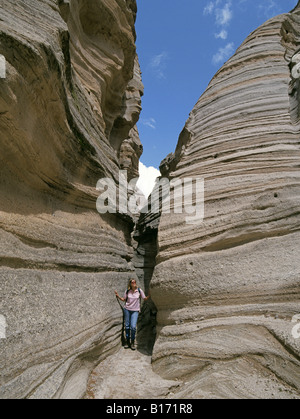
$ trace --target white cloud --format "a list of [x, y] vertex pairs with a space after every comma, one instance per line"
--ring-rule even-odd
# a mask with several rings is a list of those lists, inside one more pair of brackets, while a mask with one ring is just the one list
[[230, 22], [231, 21], [233, 16], [233, 12], [231, 8], [232, 4], [230, 0], [229, 2], [226, 3], [223, 8], [217, 8], [216, 11], [216, 21], [217, 25], [222, 26], [227, 26]]
[[156, 128], [156, 120], [154, 118], [150, 118], [144, 119], [142, 117], [141, 122], [143, 125], [155, 130]]
[[228, 35], [228, 32], [224, 29], [222, 30], [218, 33], [215, 34], [215, 38], [218, 38], [216, 39], [220, 38], [224, 40], [227, 39]]
[[139, 164], [139, 172], [140, 176], [138, 182], [137, 181], [137, 186], [144, 194], [147, 199], [154, 187], [156, 178], [160, 176], [161, 176], [160, 171], [157, 169], [151, 166], [149, 167], [145, 166], [141, 161]]
[[150, 62], [150, 66], [157, 78], [162, 79], [166, 78], [165, 74], [166, 66], [166, 61], [168, 58], [168, 54], [167, 52], [163, 52], [159, 54], [154, 56], [153, 56]]
[[[203, 11], [204, 15], [210, 15], [214, 16], [215, 21], [216, 31], [214, 35], [216, 39], [226, 40], [228, 37], [228, 33], [227, 29], [233, 17], [232, 0], [211, 0], [205, 7]], [[218, 52], [213, 56], [213, 63], [217, 64], [226, 58], [230, 55], [233, 48], [233, 44], [229, 43], [226, 47], [220, 48]]]
[[215, 1], [210, 1], [205, 7], [203, 11], [204, 15], [210, 15], [214, 14], [215, 18], [215, 21], [216, 25], [221, 26], [226, 26], [229, 24], [233, 17], [232, 4], [232, 0], [226, 0], [224, 4], [224, 0], [213, 0]]
[[213, 58], [212, 62], [216, 65], [226, 61], [234, 52], [234, 43], [232, 42], [230, 43], [228, 43], [224, 48], [220, 48], [217, 53], [213, 56]]
[[214, 2], [210, 1], [212, 2], [208, 3], [204, 9], [203, 14], [204, 12], [204, 15], [212, 14], [214, 10], [215, 6]]

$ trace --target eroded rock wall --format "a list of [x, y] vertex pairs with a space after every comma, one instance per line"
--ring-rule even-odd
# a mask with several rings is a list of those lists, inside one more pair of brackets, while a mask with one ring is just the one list
[[0, 285], [1, 289], [0, 312], [7, 321], [6, 338], [0, 340], [1, 398], [25, 398], [82, 397], [88, 375], [93, 363], [104, 358], [119, 345], [122, 315], [113, 292], [116, 287], [121, 292], [134, 270], [131, 238], [133, 219], [115, 214], [99, 215], [96, 210], [96, 182], [103, 176], [113, 178], [118, 186], [119, 168], [128, 169], [129, 178], [136, 174], [142, 148], [135, 125], [139, 115], [143, 90], [135, 45], [135, 28], [136, 2], [131, 0], [84, 0], [56, 1], [52, 0], [8, 1], [0, 0], [0, 53], [6, 59], [6, 78], [0, 79]]
[[161, 214], [158, 232], [158, 256], [151, 285], [153, 298], [158, 309], [158, 335], [153, 354], [153, 367], [156, 372], [169, 379], [179, 378], [185, 382], [175, 397], [300, 397], [300, 341], [292, 335], [292, 317], [299, 313], [300, 251], [300, 144], [298, 67], [300, 43], [300, 5], [293, 12], [271, 19], [251, 34], [232, 57], [218, 72], [192, 111], [180, 138], [176, 152], [162, 163], [162, 173], [170, 178], [204, 178], [205, 186], [204, 222], [191, 224], [187, 223], [185, 214]]

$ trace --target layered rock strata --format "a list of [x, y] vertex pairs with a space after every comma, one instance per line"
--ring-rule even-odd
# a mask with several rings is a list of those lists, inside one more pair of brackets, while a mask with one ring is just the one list
[[[153, 362], [154, 371], [169, 379], [179, 378], [186, 384], [176, 393], [176, 397], [242, 397], [300, 397], [300, 342], [292, 332], [294, 315], [299, 314], [300, 248], [300, 171], [299, 77], [300, 23], [300, 4], [292, 12], [271, 19], [251, 34], [231, 58], [217, 73], [192, 111], [180, 138], [176, 151], [161, 164], [162, 174], [172, 179], [203, 178], [205, 186], [204, 220], [188, 224], [185, 213], [174, 213], [175, 199], [171, 200], [171, 214], [161, 213], [158, 231], [158, 251], [152, 284], [152, 295], [158, 310], [158, 338], [154, 347]], [[149, 222], [153, 224], [153, 216], [149, 216]]]
[[143, 90], [135, 45], [135, 28], [136, 2], [132, 0], [31, 0], [25, 2], [0, 0], [0, 53], [6, 61], [6, 78], [0, 78], [0, 165], [0, 284], [1, 288], [0, 313], [7, 321], [6, 338], [0, 340], [1, 398], [50, 398], [81, 397], [84, 393], [88, 374], [95, 362], [104, 358], [118, 347], [120, 339], [121, 310], [115, 300], [114, 289], [124, 290], [127, 280], [134, 274], [132, 238], [133, 218], [116, 214], [99, 215], [96, 210], [96, 182], [103, 177], [113, 178], [118, 189], [120, 167], [127, 170], [129, 179], [137, 174], [138, 160], [142, 150], [135, 125], [139, 115]]
[[96, 210], [97, 180], [104, 177], [112, 178], [118, 190], [120, 169], [127, 170], [128, 180], [136, 177], [142, 148], [135, 125], [141, 108], [142, 83], [135, 47], [136, 2], [132, 0], [30, 0], [26, 2], [0, 0], [0, 142], [1, 146], [0, 199], [0, 344], [0, 398], [79, 398], [84, 395], [89, 374], [93, 367], [109, 357], [120, 345], [121, 311], [115, 300], [113, 289], [123, 290], [130, 276], [136, 275], [147, 291], [151, 281], [152, 295], [158, 311], [158, 328], [154, 329], [155, 306], [146, 306], [145, 320], [140, 337], [146, 350], [152, 350], [151, 339], [158, 333], [153, 354], [153, 370], [168, 380], [179, 380], [170, 397], [299, 397], [300, 341], [294, 332], [299, 312], [300, 185], [299, 178], [300, 156], [299, 93], [300, 5], [292, 12], [270, 20], [251, 35], [216, 75], [192, 112], [179, 138], [177, 149], [161, 165], [162, 175], [177, 180], [203, 178], [205, 183], [204, 221], [187, 222], [186, 214], [172, 211], [179, 200], [171, 200], [171, 214], [143, 214], [133, 235], [134, 217], [122, 214], [99, 215]]

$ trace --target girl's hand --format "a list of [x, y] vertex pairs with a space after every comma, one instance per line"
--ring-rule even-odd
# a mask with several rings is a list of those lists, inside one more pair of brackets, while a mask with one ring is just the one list
[[151, 293], [149, 289], [148, 295], [144, 300], [146, 301], [150, 299], [151, 297]]
[[118, 299], [123, 302], [125, 302], [125, 298], [123, 298], [119, 296], [117, 291], [115, 289], [115, 294]]

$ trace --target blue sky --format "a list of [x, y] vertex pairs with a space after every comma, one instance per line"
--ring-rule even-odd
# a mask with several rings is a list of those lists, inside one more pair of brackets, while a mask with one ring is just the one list
[[138, 125], [140, 137], [145, 149], [140, 161], [147, 167], [152, 166], [158, 168], [162, 159], [175, 150], [178, 138], [192, 109], [216, 72], [236, 50], [249, 34], [268, 19], [278, 14], [288, 12], [296, 6], [298, 0], [137, 0], [138, 6], [138, 15], [136, 24], [137, 36], [137, 47], [145, 90], [142, 100], [142, 111]]

